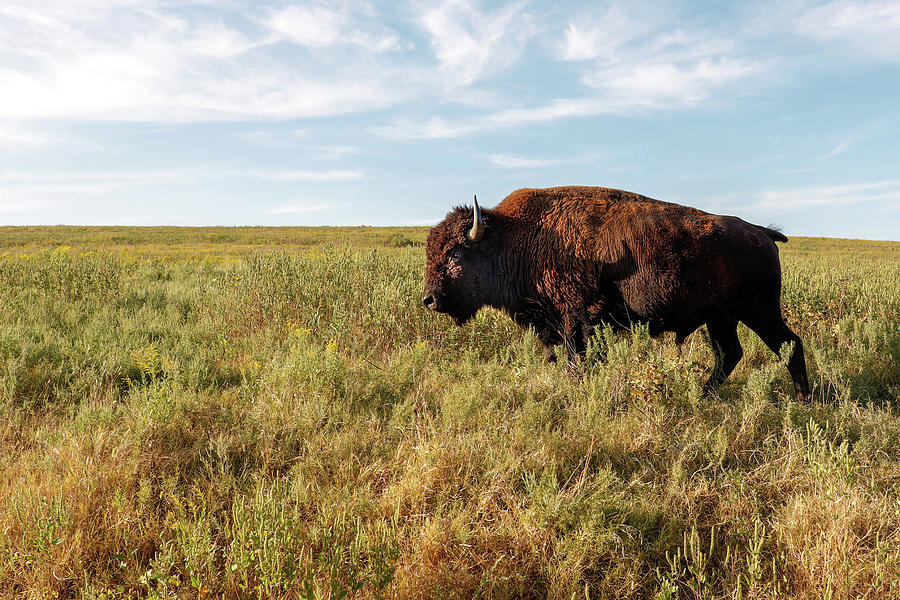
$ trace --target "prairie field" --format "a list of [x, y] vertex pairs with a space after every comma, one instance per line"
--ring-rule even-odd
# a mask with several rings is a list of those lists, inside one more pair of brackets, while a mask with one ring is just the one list
[[809, 403], [797, 403], [784, 362], [741, 325], [744, 358], [715, 398], [700, 393], [713, 357], [702, 329], [678, 350], [670, 336], [653, 339], [641, 328], [624, 335], [600, 330], [579, 376], [560, 364], [545, 364], [536, 338], [496, 311], [484, 310], [465, 328], [421, 308], [426, 228], [256, 228], [0, 227], [0, 598], [397, 598], [898, 599], [900, 587], [900, 243], [797, 237], [782, 245], [785, 319], [804, 340], [813, 395]]

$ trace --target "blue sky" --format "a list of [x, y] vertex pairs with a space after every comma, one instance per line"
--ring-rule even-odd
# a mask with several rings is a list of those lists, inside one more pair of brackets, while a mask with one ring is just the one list
[[0, 5], [0, 224], [346, 225], [432, 224], [475, 194], [490, 207], [516, 188], [576, 184], [616, 187], [764, 224], [777, 223], [789, 234], [900, 240], [900, 2], [668, 2], [496, 3], [455, 0], [440, 2], [268, 2], [129, 0], [4, 0]]

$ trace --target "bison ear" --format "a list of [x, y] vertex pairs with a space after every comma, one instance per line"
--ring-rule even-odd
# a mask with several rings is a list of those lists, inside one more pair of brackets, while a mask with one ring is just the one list
[[472, 242], [478, 242], [483, 238], [485, 231], [485, 226], [482, 217], [480, 208], [477, 202], [477, 196], [474, 197], [473, 218], [473, 225], [466, 235], [467, 239]]

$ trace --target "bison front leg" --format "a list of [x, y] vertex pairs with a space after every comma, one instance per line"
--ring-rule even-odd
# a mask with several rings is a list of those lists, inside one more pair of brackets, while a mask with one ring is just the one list
[[586, 321], [582, 319], [564, 317], [561, 327], [544, 326], [546, 327], [535, 326], [537, 333], [542, 345], [545, 360], [550, 363], [556, 363], [557, 359], [554, 349], [556, 345], [562, 344], [565, 348], [570, 365], [577, 365], [578, 358], [585, 355], [588, 340], [593, 331]]
[[554, 349], [555, 346], [564, 342], [556, 328], [550, 326], [546, 323], [537, 322], [539, 323], [530, 323], [528, 326], [532, 327], [541, 343], [543, 351], [544, 360], [549, 363], [555, 363], [557, 359]]
[[545, 361], [549, 363], [555, 363], [557, 360], [554, 349], [553, 345], [542, 341], [543, 352]]
[[724, 315], [716, 315], [707, 322], [707, 329], [715, 358], [715, 362], [712, 373], [703, 388], [705, 394], [712, 395], [731, 373], [744, 354], [737, 333], [737, 319]]
[[565, 317], [564, 321], [563, 342], [566, 348], [568, 359], [571, 366], [577, 364], [579, 358], [586, 356], [587, 345], [592, 329], [585, 319], [576, 317]]

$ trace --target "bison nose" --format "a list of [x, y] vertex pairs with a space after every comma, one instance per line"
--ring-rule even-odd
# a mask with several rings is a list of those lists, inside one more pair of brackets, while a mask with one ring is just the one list
[[434, 310], [436, 308], [436, 304], [435, 299], [433, 295], [429, 294], [423, 298], [423, 302], [426, 308]]

